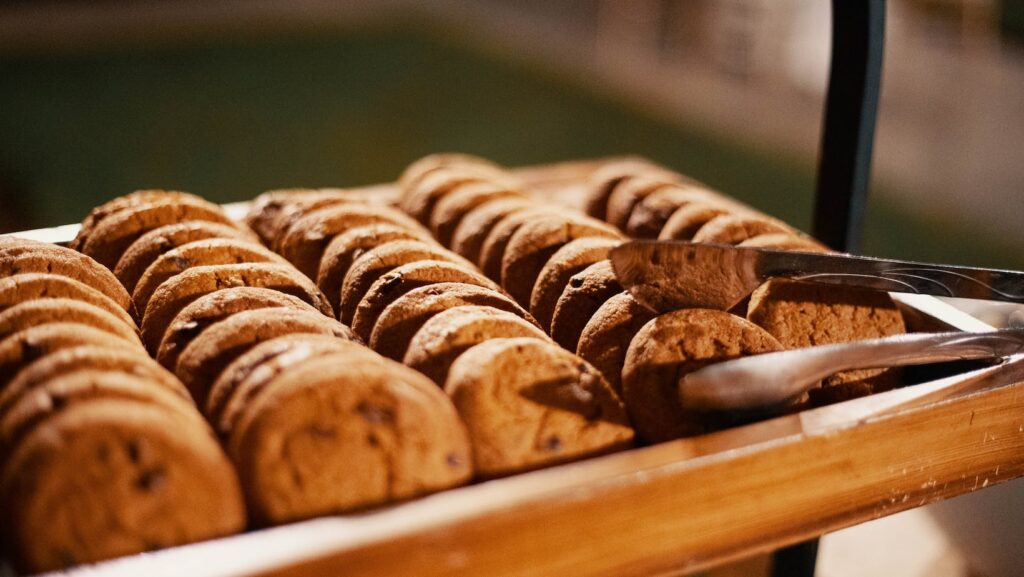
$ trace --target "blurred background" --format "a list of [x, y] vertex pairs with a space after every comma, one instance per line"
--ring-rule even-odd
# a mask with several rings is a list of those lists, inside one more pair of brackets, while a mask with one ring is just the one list
[[[448, 0], [416, 1], [222, 0], [51, 2], [21, 0], [0, 3], [0, 233], [79, 221], [93, 205], [138, 188], [176, 188], [224, 202], [249, 199], [265, 189], [296, 186], [351, 186], [393, 180], [407, 163], [430, 152], [462, 150], [512, 166], [627, 153], [645, 155], [806, 229], [809, 225], [830, 45], [828, 0]], [[1024, 0], [890, 0], [883, 86], [864, 254], [1021, 269], [1024, 261]], [[897, 525], [896, 533], [926, 532]]]

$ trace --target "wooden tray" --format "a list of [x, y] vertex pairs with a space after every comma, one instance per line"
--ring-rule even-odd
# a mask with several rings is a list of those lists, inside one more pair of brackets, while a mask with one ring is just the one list
[[[690, 439], [675, 441], [462, 488], [362, 514], [323, 518], [76, 568], [64, 574], [78, 576], [403, 575], [641, 575], [688, 572], [771, 550], [848, 526], [993, 485], [1024, 474], [1024, 354], [1003, 363], [867, 397]], [[912, 330], [987, 330], [989, 326], [929, 296], [895, 295]], [[577, 176], [592, 164], [572, 163], [547, 171], [532, 169], [521, 171], [534, 183], [552, 182]], [[69, 241], [78, 227], [72, 225], [17, 234], [51, 242]], [[390, 186], [365, 189], [385, 201], [394, 192]], [[245, 212], [244, 202], [226, 207], [236, 216]]]

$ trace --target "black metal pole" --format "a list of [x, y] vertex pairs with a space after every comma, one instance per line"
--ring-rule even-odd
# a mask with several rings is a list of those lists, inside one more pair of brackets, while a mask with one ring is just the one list
[[[859, 252], [861, 242], [880, 89], [884, 42], [886, 0], [832, 0], [832, 57], [824, 116], [812, 229], [815, 237], [833, 248], [848, 252]], [[772, 577], [814, 577], [819, 540], [815, 539], [778, 550], [773, 556]]]
[[856, 253], [860, 246], [870, 173], [871, 158], [880, 88], [884, 42], [886, 0], [832, 0], [832, 45], [831, 68], [824, 116], [813, 222], [813, 235], [835, 249]]

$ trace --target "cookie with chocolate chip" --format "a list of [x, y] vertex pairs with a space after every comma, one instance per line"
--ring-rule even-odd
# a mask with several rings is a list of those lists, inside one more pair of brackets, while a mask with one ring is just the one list
[[692, 240], [694, 235], [708, 222], [720, 216], [731, 215], [735, 211], [723, 206], [701, 202], [695, 202], [680, 207], [672, 213], [661, 229], [657, 238], [661, 240]]
[[47, 298], [26, 301], [8, 308], [0, 312], [0, 340], [18, 331], [37, 326], [55, 323], [72, 323], [83, 324], [106, 332], [124, 340], [128, 343], [142, 345], [136, 328], [130, 327], [120, 319], [100, 307], [78, 300], [66, 298]]
[[[374, 363], [346, 351], [326, 354], [284, 371], [268, 382], [243, 411], [228, 441], [228, 451], [236, 465], [254, 518], [258, 524], [275, 524], [330, 514], [342, 513], [426, 494], [467, 483], [472, 475], [470, 451], [465, 430], [448, 398], [429, 379], [399, 364], [380, 358]], [[280, 450], [285, 438], [290, 450]]]
[[474, 263], [479, 263], [483, 245], [489, 233], [496, 224], [511, 213], [515, 211], [535, 206], [535, 202], [525, 197], [510, 196], [488, 200], [466, 213], [453, 232], [450, 247], [453, 251]]
[[780, 233], [795, 234], [794, 230], [783, 222], [764, 216], [735, 214], [718, 216], [704, 224], [693, 237], [693, 242], [703, 242], [735, 245], [749, 238], [766, 234]]
[[40, 299], [61, 298], [73, 299], [96, 306], [110, 313], [131, 329], [136, 329], [135, 321], [128, 312], [105, 294], [83, 283], [62, 275], [43, 273], [23, 273], [0, 279], [0, 311], [24, 302]]
[[603, 303], [623, 290], [614, 273], [610, 261], [603, 260], [589, 266], [571, 277], [557, 302], [552, 316], [550, 334], [555, 341], [569, 351], [576, 351], [582, 330]]
[[366, 197], [353, 192], [340, 189], [279, 189], [265, 192], [254, 198], [245, 218], [246, 224], [253, 229], [267, 246], [274, 247], [278, 239], [285, 229], [301, 215], [327, 206], [352, 202], [364, 202]]
[[731, 422], [728, 414], [705, 413], [684, 409], [680, 403], [678, 384], [684, 375], [713, 363], [750, 355], [782, 350], [782, 345], [767, 331], [744, 319], [723, 311], [704, 309], [686, 309], [660, 315], [645, 324], [632, 339], [627, 352], [622, 373], [623, 398], [634, 426], [641, 438], [652, 443], [701, 434], [728, 426]]
[[617, 394], [622, 394], [622, 373], [627, 351], [633, 338], [645, 324], [654, 318], [657, 314], [639, 303], [626, 292], [613, 296], [601, 305], [586, 324], [580, 336], [576, 351], [579, 356], [589, 362], [602, 373]]
[[442, 245], [450, 246], [455, 231], [467, 213], [486, 202], [502, 198], [526, 198], [522, 192], [492, 182], [471, 182], [455, 187], [437, 201], [430, 215], [429, 226], [435, 237]]
[[611, 452], [631, 447], [634, 435], [622, 404], [597, 370], [578, 357], [549, 342], [534, 338], [490, 339], [463, 352], [450, 367], [444, 389], [451, 399], [468, 430], [477, 475], [486, 478], [500, 477], [559, 463]]
[[568, 242], [549, 258], [540, 272], [534, 284], [530, 300], [530, 311], [545, 330], [550, 330], [551, 320], [558, 301], [572, 277], [594, 263], [607, 259], [609, 250], [620, 244], [619, 240], [600, 237], [585, 237]]

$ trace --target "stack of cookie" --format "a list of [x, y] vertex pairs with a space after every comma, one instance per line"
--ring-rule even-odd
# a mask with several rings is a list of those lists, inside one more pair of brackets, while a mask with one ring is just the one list
[[[277, 191], [264, 197], [264, 220], [253, 221], [261, 235], [227, 217], [221, 208], [184, 192], [140, 191], [99, 206], [87, 217], [74, 244], [84, 252], [100, 255], [131, 294], [131, 302], [140, 312], [143, 342], [158, 362], [178, 376], [224, 442], [237, 469], [253, 523], [265, 525], [368, 507], [462, 484], [473, 475], [465, 429], [448, 399], [426, 378], [365, 348], [347, 326], [334, 318], [334, 308], [317, 286], [288, 260], [259, 243], [262, 238], [277, 238], [277, 206], [270, 201], [287, 196], [287, 210], [356, 197], [339, 190]], [[280, 227], [283, 251], [300, 264], [313, 249], [308, 235], [295, 242], [287, 227]]]
[[114, 275], [94, 260], [68, 248], [10, 237], [0, 237], [0, 513], [10, 555], [22, 570], [34, 573], [231, 534], [245, 528], [245, 511], [236, 473], [180, 381], [147, 356], [133, 319], [134, 303]]
[[[341, 195], [328, 200], [323, 194], [276, 192], [258, 198], [247, 220], [257, 230], [264, 230], [264, 241], [296, 264], [320, 262], [306, 270], [338, 305], [338, 315], [378, 353], [411, 366], [446, 388], [468, 429], [476, 474], [487, 479], [627, 447], [633, 438], [621, 404], [595, 369], [554, 345], [522, 306], [466, 259], [442, 247], [420, 222], [393, 208]], [[501, 170], [481, 161], [467, 171], [490, 176], [489, 182], [466, 180], [461, 187], [433, 173], [436, 184], [406, 196], [402, 204], [431, 224], [438, 237], [453, 237], [458, 217], [472, 206], [496, 198], [529, 200]], [[442, 198], [429, 192], [450, 185], [452, 194]], [[463, 156], [445, 159], [474, 163]], [[419, 180], [406, 177], [411, 190]]]

